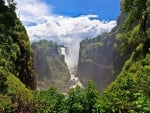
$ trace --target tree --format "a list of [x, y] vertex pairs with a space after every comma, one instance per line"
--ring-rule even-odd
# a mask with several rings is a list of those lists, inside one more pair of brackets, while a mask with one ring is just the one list
[[[123, 55], [128, 55], [132, 53], [134, 51], [136, 51], [137, 54], [144, 52], [146, 53], [147, 52], [149, 47], [150, 47], [150, 42], [148, 34], [149, 29], [150, 25], [149, 23], [150, 17], [150, 0], [122, 0], [121, 5], [122, 12], [127, 14], [127, 16], [123, 24], [122, 23], [122, 27], [124, 31], [118, 35], [117, 33], [117, 38], [119, 43], [118, 44], [120, 53]], [[135, 56], [137, 56], [136, 53]], [[144, 46], [141, 46], [142, 45]]]
[[0, 0], [0, 5], [4, 5], [4, 1], [2, 0]]
[[99, 95], [98, 90], [97, 90], [95, 85], [92, 81], [88, 81], [88, 85], [86, 89], [85, 90], [87, 102], [87, 103], [86, 107], [87, 105], [86, 110], [85, 112], [88, 113], [96, 113], [97, 110], [96, 105], [99, 99]]
[[68, 113], [84, 113], [87, 103], [86, 95], [84, 89], [83, 89], [78, 86], [75, 88], [70, 90], [68, 94], [69, 94], [67, 100], [68, 109]]
[[6, 83], [7, 79], [7, 71], [4, 70], [6, 69], [0, 68], [0, 94], [5, 94], [7, 91], [7, 87], [8, 87]]
[[124, 24], [124, 28], [127, 28], [125, 29], [130, 30], [130, 28], [134, 27], [137, 23], [139, 23], [142, 31], [146, 31], [146, 27], [148, 12], [147, 10], [148, 6], [148, 0], [122, 0], [121, 5], [121, 9], [122, 7], [123, 12], [127, 13], [128, 15], [126, 19]]
[[8, 4], [11, 9], [11, 10], [15, 11], [16, 9], [16, 2], [13, 1], [15, 0], [7, 0]]

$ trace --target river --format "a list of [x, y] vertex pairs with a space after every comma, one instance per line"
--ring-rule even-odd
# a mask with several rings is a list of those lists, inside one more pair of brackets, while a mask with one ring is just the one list
[[76, 77], [76, 74], [77, 68], [76, 68], [78, 61], [76, 61], [76, 58], [75, 60], [73, 54], [71, 54], [71, 52], [69, 48], [65, 47], [61, 47], [59, 48], [60, 50], [60, 54], [64, 55], [65, 61], [68, 67], [70, 74], [70, 89], [73, 88], [75, 88], [78, 84], [78, 86], [83, 87], [83, 86], [78, 77]]

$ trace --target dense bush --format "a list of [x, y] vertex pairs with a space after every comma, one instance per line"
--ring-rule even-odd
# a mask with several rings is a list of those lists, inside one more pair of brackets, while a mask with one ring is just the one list
[[35, 104], [35, 108], [38, 113], [95, 113], [97, 112], [97, 108], [96, 106], [98, 99], [99, 101], [99, 96], [98, 92], [95, 87], [95, 85], [91, 82], [90, 81], [87, 88], [83, 89], [78, 86], [76, 88], [72, 89], [67, 93], [69, 94], [61, 94], [54, 88], [50, 88], [46, 91], [37, 91], [34, 98], [33, 97], [33, 101]]

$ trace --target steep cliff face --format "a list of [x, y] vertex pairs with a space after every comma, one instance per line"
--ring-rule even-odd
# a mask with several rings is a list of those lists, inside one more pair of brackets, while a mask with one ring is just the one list
[[60, 50], [59, 46], [51, 41], [41, 40], [42, 41], [32, 43], [32, 45], [34, 56], [34, 66], [36, 71], [37, 87], [41, 89], [46, 88], [50, 87], [48, 86], [53, 86], [57, 87], [60, 91], [65, 91], [67, 90], [69, 86], [69, 82], [70, 76], [69, 71], [66, 64], [64, 60], [64, 56], [60, 54]]
[[26, 31], [24, 27], [18, 18], [15, 12], [15, 2], [11, 1], [8, 2], [8, 6], [6, 6], [3, 0], [0, 0], [0, 73], [4, 73], [0, 75], [2, 76], [6, 74], [6, 73], [10, 73], [14, 75], [19, 78], [21, 82], [23, 82], [26, 86], [27, 87], [31, 89], [35, 89], [36, 88], [35, 81], [35, 76], [32, 64], [32, 49], [30, 45], [29, 39], [27, 35]]
[[77, 75], [81, 80], [84, 85], [86, 85], [88, 80], [92, 80], [96, 83], [98, 88], [100, 92], [106, 87], [116, 78], [117, 74], [121, 71], [122, 67], [124, 64], [125, 60], [129, 57], [128, 55], [124, 56], [120, 56], [120, 54], [117, 50], [115, 46], [115, 43], [117, 43], [116, 38], [116, 34], [121, 31], [120, 29], [120, 25], [123, 21], [125, 17], [125, 14], [121, 14], [121, 15], [118, 19], [118, 26], [113, 29], [110, 33], [105, 33], [93, 39], [87, 39], [83, 41], [80, 43], [79, 62], [78, 66]]
[[5, 5], [4, 0], [0, 0], [0, 113], [15, 112], [16, 107], [20, 108], [20, 103], [25, 104], [29, 103], [32, 99], [33, 95], [31, 90], [36, 90], [35, 75], [32, 63], [32, 49], [30, 45], [29, 39], [27, 35], [26, 31], [24, 27], [18, 18], [15, 12], [15, 5], [16, 3], [11, 0], [8, 1], [8, 6]]

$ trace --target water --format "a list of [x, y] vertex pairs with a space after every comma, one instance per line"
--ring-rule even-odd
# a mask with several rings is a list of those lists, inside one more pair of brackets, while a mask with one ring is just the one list
[[61, 54], [65, 56], [65, 61], [68, 67], [70, 74], [70, 88], [75, 88], [78, 84], [78, 86], [83, 87], [83, 86], [78, 77], [74, 76], [76, 75], [77, 68], [76, 67], [78, 63], [78, 59], [74, 58], [75, 57], [73, 53], [73, 50], [69, 49], [71, 48], [63, 47], [58, 48], [60, 49], [60, 54]]

